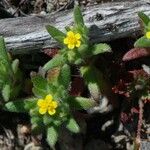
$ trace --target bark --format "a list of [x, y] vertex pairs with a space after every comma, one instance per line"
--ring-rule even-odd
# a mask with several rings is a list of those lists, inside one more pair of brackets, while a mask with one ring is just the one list
[[[90, 37], [93, 42], [104, 42], [120, 38], [131, 36], [134, 34], [140, 34], [140, 28], [139, 19], [137, 14], [140, 10], [146, 13], [146, 14], [150, 14], [150, 2], [144, 0], [136, 1], [130, 3], [129, 1], [123, 2], [109, 2], [104, 4], [100, 4], [95, 6], [86, 7], [83, 11], [84, 17], [85, 22], [88, 27], [90, 27]], [[3, 35], [7, 44], [7, 48], [15, 54], [36, 52], [44, 48], [53, 48], [59, 45], [50, 37], [45, 28], [45, 25], [51, 24], [63, 31], [65, 26], [69, 26], [73, 24], [73, 13], [72, 9], [67, 11], [57, 12], [50, 14], [46, 16], [33, 16], [18, 18], [4, 19], [0, 20], [0, 35]]]

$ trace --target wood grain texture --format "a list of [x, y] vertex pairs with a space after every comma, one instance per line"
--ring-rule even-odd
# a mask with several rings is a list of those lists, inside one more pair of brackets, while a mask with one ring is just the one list
[[[87, 7], [83, 10], [84, 18], [86, 24], [90, 29], [90, 37], [93, 42], [101, 42], [108, 41], [119, 38], [130, 36], [135, 33], [137, 34], [140, 30], [139, 19], [136, 12], [142, 11], [149, 15], [150, 15], [150, 0], [139, 0], [141, 1], [127, 2], [111, 2], [94, 6]], [[33, 16], [18, 18], [4, 19], [0, 20], [0, 35], [3, 35], [7, 44], [7, 48], [15, 54], [36, 52], [44, 48], [51, 48], [59, 45], [50, 37], [45, 28], [45, 25], [51, 24], [63, 31], [65, 26], [69, 26], [73, 24], [73, 10], [58, 12], [45, 16]]]

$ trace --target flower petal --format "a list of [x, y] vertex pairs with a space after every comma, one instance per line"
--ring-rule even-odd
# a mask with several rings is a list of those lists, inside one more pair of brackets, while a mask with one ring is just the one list
[[48, 109], [48, 110], [49, 115], [53, 115], [57, 112], [56, 111], [55, 109], [50, 109], [52, 108]]
[[52, 101], [52, 104], [51, 104], [53, 108], [57, 108], [58, 107], [58, 103], [56, 101]]
[[70, 32], [67, 32], [67, 36], [70, 36], [68, 37], [73, 36], [74, 36], [74, 33], [72, 31], [68, 31]]
[[45, 108], [40, 108], [39, 111], [39, 113], [43, 115], [44, 114], [46, 113], [47, 109]]
[[78, 33], [76, 34], [75, 35], [75, 36], [78, 41], [81, 37], [82, 36]]
[[150, 39], [150, 32], [149, 30], [146, 34], [147, 39]]
[[52, 95], [48, 94], [45, 98], [45, 99], [47, 102], [51, 102], [53, 98]]
[[78, 40], [76, 44], [76, 47], [80, 47], [81, 43], [82, 42]]
[[69, 44], [68, 47], [70, 49], [74, 49], [75, 45], [71, 44]]
[[68, 44], [68, 38], [65, 38], [64, 40], [64, 44]]
[[43, 105], [44, 101], [43, 99], [39, 99], [37, 103], [38, 106], [41, 107]]

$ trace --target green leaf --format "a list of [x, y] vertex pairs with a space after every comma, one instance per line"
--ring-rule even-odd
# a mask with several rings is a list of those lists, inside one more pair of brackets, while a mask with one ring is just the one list
[[58, 137], [58, 133], [57, 129], [52, 126], [48, 128], [47, 133], [47, 141], [49, 145], [50, 145], [53, 149], [57, 141]]
[[89, 54], [88, 45], [87, 44], [83, 44], [78, 48], [78, 52], [83, 56], [87, 56]]
[[60, 97], [64, 100], [67, 98], [68, 94], [68, 89], [65, 88], [67, 87], [62, 86], [64, 85], [59, 84], [54, 88], [56, 89], [55, 94], [55, 99], [60, 99]]
[[48, 93], [46, 90], [37, 88], [35, 87], [33, 87], [32, 91], [36, 97], [45, 97]]
[[5, 101], [9, 101], [11, 90], [10, 85], [6, 84], [6, 86], [5, 84], [2, 90], [2, 95]]
[[150, 47], [150, 39], [148, 39], [144, 36], [140, 38], [135, 42], [134, 47], [145, 48], [146, 48]]
[[39, 116], [32, 116], [31, 119], [31, 123], [33, 124], [37, 124], [40, 125], [38, 126], [43, 125], [43, 118]]
[[4, 43], [4, 38], [0, 36], [0, 59], [4, 61], [6, 62], [4, 63], [8, 63], [9, 61], [8, 55], [6, 50], [5, 41]]
[[33, 89], [32, 90], [35, 95], [35, 96], [40, 97], [38, 96], [43, 97], [44, 97], [49, 93], [51, 93], [50, 86], [51, 85], [49, 85], [47, 80], [41, 76], [37, 75], [38, 76], [32, 77], [33, 87]]
[[67, 56], [68, 60], [70, 63], [74, 63], [76, 57], [76, 53], [73, 51], [68, 51]]
[[22, 88], [22, 84], [18, 84], [14, 86], [11, 90], [10, 99], [13, 100], [11, 99], [16, 99], [20, 93], [20, 92]]
[[70, 26], [66, 26], [65, 28], [67, 32], [71, 30]]
[[66, 64], [61, 68], [60, 74], [59, 77], [58, 81], [59, 79], [59, 84], [63, 85], [65, 88], [69, 88], [68, 87], [70, 83], [71, 77], [71, 73], [70, 66]]
[[[3, 76], [8, 77], [9, 76], [8, 71], [3, 61], [0, 61], [0, 76]], [[0, 59], [1, 59], [1, 58], [0, 57]]]
[[97, 44], [93, 46], [92, 53], [94, 55], [98, 55], [98, 54], [107, 52], [111, 52], [111, 50], [110, 46], [104, 43], [99, 43], [101, 44]]
[[69, 119], [66, 126], [67, 129], [74, 133], [79, 133], [80, 132], [80, 128], [78, 124], [77, 123], [74, 118], [70, 117], [72, 118], [69, 118]]
[[32, 77], [32, 79], [31, 79], [33, 83], [33, 86], [38, 88], [41, 89], [45, 89], [47, 86], [47, 80], [41, 76], [37, 75], [37, 76]]
[[86, 85], [87, 85], [91, 95], [95, 100], [99, 99], [100, 90], [103, 90], [103, 78], [102, 73], [93, 66], [84, 66], [80, 68], [80, 71], [85, 81]]
[[13, 112], [27, 112], [36, 105], [37, 101], [37, 98], [30, 98], [26, 99], [22, 100], [23, 99], [15, 101], [6, 103], [5, 107], [4, 105], [4, 110], [5, 110]]
[[56, 119], [56, 117], [53, 121], [53, 124], [58, 127], [59, 126], [63, 123], [62, 118], [60, 119], [61, 118]]
[[47, 25], [46, 28], [50, 35], [57, 41], [61, 43], [63, 43], [63, 39], [64, 39], [66, 35], [64, 33], [53, 26], [49, 25]]
[[51, 116], [50, 118], [50, 116], [46, 114], [46, 115], [43, 116], [43, 123], [47, 126], [51, 124], [53, 120]]
[[[32, 117], [41, 117], [40, 113], [39, 112], [39, 107], [34, 107], [38, 105], [37, 104], [38, 100], [36, 100], [34, 104], [34, 105], [35, 106], [30, 108], [29, 106], [29, 113], [32, 119]], [[43, 122], [43, 119], [42, 120]]]
[[19, 60], [17, 59], [15, 59], [12, 63], [12, 69], [15, 75], [16, 72], [17, 74], [19, 64]]
[[43, 68], [45, 71], [49, 71], [48, 70], [53, 68], [56, 67], [63, 65], [65, 62], [65, 60], [63, 56], [61, 55], [56, 55], [56, 56], [44, 65]]
[[74, 19], [75, 23], [77, 26], [80, 25], [84, 25], [84, 22], [82, 14], [80, 9], [79, 6], [76, 5], [74, 8]]
[[43, 123], [43, 118], [40, 116], [36, 117], [38, 116], [32, 116], [31, 119], [32, 129], [32, 133], [38, 135], [36, 134], [40, 134], [46, 131], [45, 126]]
[[145, 25], [148, 25], [149, 21], [150, 23], [150, 18], [145, 14], [143, 12], [139, 12], [138, 15], [141, 19]]
[[0, 36], [0, 60], [4, 63], [8, 73], [12, 73], [13, 74], [10, 62], [6, 49], [5, 42], [4, 43], [4, 38]]
[[88, 37], [89, 31], [89, 30], [85, 25], [79, 24], [77, 26], [76, 25], [74, 30], [82, 35], [81, 38], [83, 42], [81, 43], [88, 44], [89, 36]]
[[93, 100], [88, 98], [80, 97], [75, 97], [71, 96], [73, 97], [69, 97], [68, 101], [71, 107], [75, 108], [76, 109], [85, 109], [86, 110], [92, 107], [96, 106], [96, 102]]

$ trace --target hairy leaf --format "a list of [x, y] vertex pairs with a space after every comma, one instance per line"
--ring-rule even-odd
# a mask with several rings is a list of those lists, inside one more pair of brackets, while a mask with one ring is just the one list
[[47, 141], [49, 145], [50, 145], [53, 149], [57, 141], [58, 137], [58, 131], [56, 130], [57, 129], [52, 126], [48, 128], [47, 133]]
[[143, 57], [150, 56], [150, 48], [134, 48], [129, 51], [124, 55], [122, 60], [124, 61], [128, 61]]
[[36, 105], [37, 101], [37, 98], [27, 98], [29, 99], [19, 100], [15, 101], [6, 103], [5, 107], [3, 108], [6, 110], [13, 112], [27, 112]]
[[66, 126], [67, 129], [74, 133], [79, 133], [80, 132], [80, 128], [78, 124], [77, 123], [74, 118], [70, 117], [72, 118], [69, 118], [69, 119]]
[[4, 85], [4, 86], [2, 90], [2, 95], [5, 101], [9, 101], [11, 90], [10, 86], [11, 85], [8, 84]]
[[46, 114], [46, 115], [43, 116], [43, 123], [47, 126], [51, 124], [53, 120], [51, 116], [50, 118], [50, 116]]
[[150, 39], [148, 39], [144, 36], [140, 38], [134, 43], [134, 47], [143, 48], [150, 48]]
[[4, 43], [4, 38], [0, 36], [0, 59], [3, 63], [6, 69], [8, 74], [11, 73], [9, 74], [13, 74], [10, 62], [6, 49], [5, 42]]
[[46, 28], [50, 35], [57, 41], [61, 43], [63, 43], [63, 40], [66, 35], [64, 33], [53, 26], [49, 25], [47, 25]]
[[150, 18], [145, 14], [143, 12], [139, 12], [138, 15], [141, 19], [145, 25], [148, 25], [149, 21], [150, 23]]
[[37, 75], [38, 76], [32, 77], [33, 86], [34, 86], [40, 89], [44, 89], [47, 88], [47, 80], [41, 76]]
[[83, 77], [85, 81], [86, 85], [87, 85], [91, 95], [95, 100], [99, 99], [100, 90], [103, 90], [103, 83], [102, 74], [93, 66], [83, 66], [85, 67], [81, 67], [80, 70]]
[[61, 55], [56, 55], [56, 56], [44, 65], [43, 68], [45, 71], [49, 71], [48, 70], [56, 67], [61, 66], [65, 63], [65, 60], [63, 56]]
[[68, 87], [70, 83], [71, 77], [71, 73], [70, 66], [66, 64], [61, 68], [59, 79], [59, 83], [62, 84], [65, 88], [69, 88]]
[[12, 62], [12, 69], [15, 74], [18, 70], [19, 62], [19, 61], [20, 60], [16, 59]]
[[74, 18], [76, 25], [84, 25], [84, 22], [82, 14], [80, 9], [79, 6], [75, 6], [74, 9]]
[[44, 97], [48, 94], [47, 90], [36, 88], [38, 87], [33, 87], [32, 91], [36, 97]]
[[96, 55], [107, 52], [111, 52], [111, 50], [110, 46], [104, 43], [102, 43], [94, 45], [92, 50], [91, 50], [93, 55]]
[[68, 101], [71, 107], [72, 107], [76, 109], [85, 109], [86, 110], [90, 108], [95, 106], [96, 104], [97, 103], [93, 100], [88, 98], [80, 97], [75, 97], [71, 96], [73, 97], [69, 97]]

